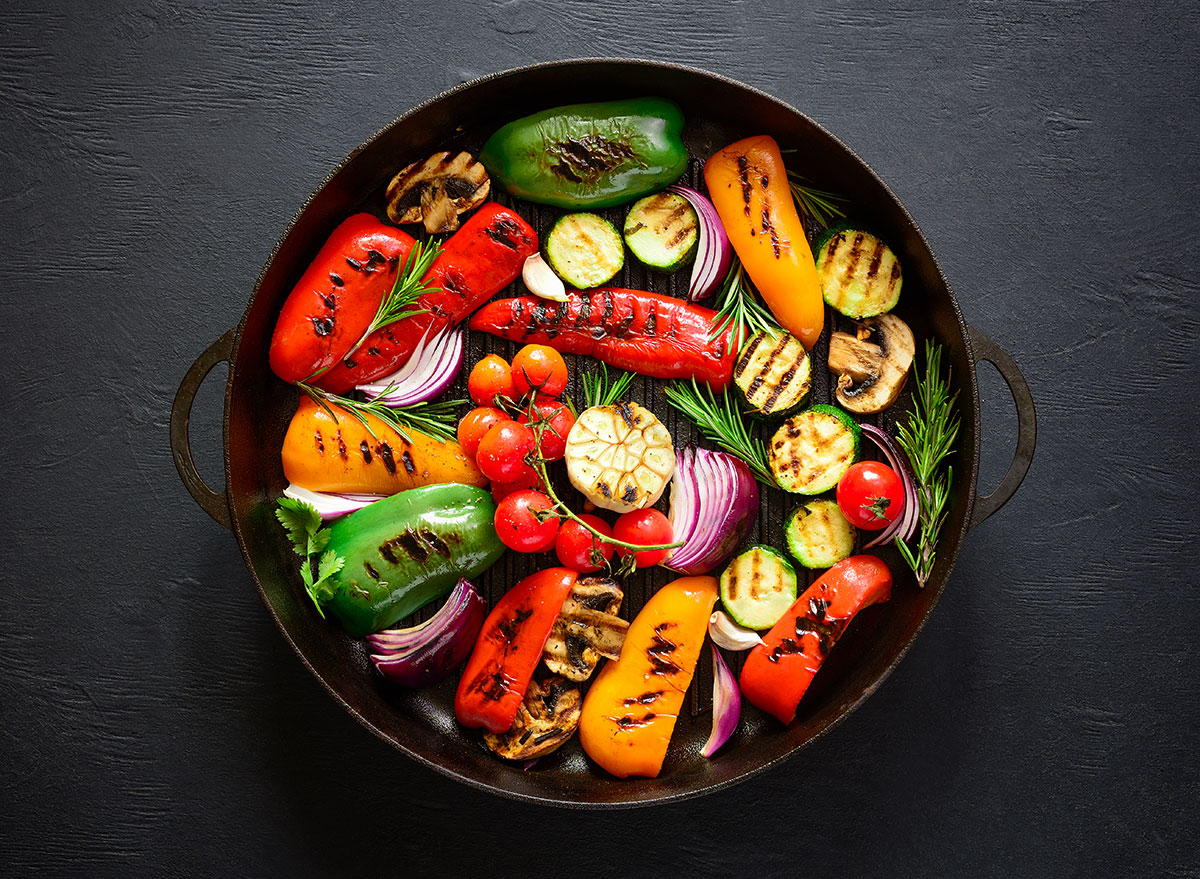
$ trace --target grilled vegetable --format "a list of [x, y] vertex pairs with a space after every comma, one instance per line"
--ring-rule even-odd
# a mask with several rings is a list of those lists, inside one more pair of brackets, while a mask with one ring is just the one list
[[558, 617], [560, 609], [576, 580], [577, 574], [564, 568], [551, 568], [526, 577], [510, 589], [498, 602], [485, 622], [457, 689], [455, 700], [455, 716], [462, 725], [471, 728], [483, 727], [493, 733], [503, 733], [511, 727], [521, 705], [551, 629]]
[[748, 402], [757, 412], [767, 417], [781, 414], [801, 404], [809, 392], [811, 375], [811, 363], [804, 346], [792, 335], [783, 331], [769, 332], [763, 331], [754, 335], [741, 351], [734, 372], [734, 381], [743, 392]]
[[772, 137], [763, 135], [743, 139], [715, 153], [705, 164], [704, 175], [710, 196], [741, 263], [779, 324], [811, 350], [821, 333], [825, 316], [820, 284], [802, 222], [796, 209], [779, 147]]
[[670, 517], [673, 539], [684, 540], [684, 545], [672, 552], [664, 565], [683, 574], [707, 573], [725, 562], [754, 525], [759, 511], [759, 492], [757, 483], [747, 465], [732, 454], [688, 446], [676, 453], [677, 469], [671, 484]]
[[493, 202], [484, 205], [447, 241], [423, 279], [430, 288], [416, 299], [413, 306], [424, 311], [371, 333], [350, 357], [343, 360], [314, 381], [320, 387], [339, 393], [393, 372], [407, 362], [422, 338], [428, 333], [430, 338], [459, 323], [480, 305], [518, 277], [527, 258], [537, 251], [538, 241], [535, 231], [516, 213]]
[[801, 494], [815, 495], [833, 488], [841, 477], [857, 458], [859, 453], [861, 431], [857, 424], [847, 413], [829, 405], [817, 405], [790, 418], [781, 425], [768, 444], [768, 458], [777, 483], [784, 490]]
[[799, 506], [789, 517], [785, 527], [785, 536], [790, 553], [805, 567], [811, 569], [821, 569], [829, 567], [853, 553], [857, 534], [856, 530], [842, 513], [837, 502], [825, 499], [815, 499]]
[[341, 406], [329, 402], [328, 409], [303, 395], [283, 440], [282, 457], [284, 475], [293, 484], [318, 492], [390, 495], [429, 484], [444, 483], [484, 486], [487, 480], [457, 442], [439, 440], [417, 430], [405, 431], [413, 442], [407, 442], [390, 426], [373, 414], [363, 413], [365, 424]]
[[581, 743], [587, 755], [610, 774], [623, 778], [632, 775], [656, 777], [660, 771], [685, 694], [691, 682], [705, 637], [709, 616], [718, 596], [718, 584], [713, 577], [686, 577], [666, 584], [654, 594], [631, 624], [619, 660], [605, 664], [585, 696], [579, 728]]
[[611, 223], [596, 214], [586, 213], [574, 213], [562, 216], [554, 225], [547, 237], [545, 249], [548, 262], [555, 272], [569, 285], [580, 288], [588, 288], [598, 286], [611, 280], [624, 264], [624, 247], [620, 236]]
[[698, 243], [688, 288], [688, 301], [697, 302], [708, 298], [724, 279], [730, 268], [733, 257], [733, 249], [713, 205], [707, 197], [695, 189], [676, 183], [667, 190], [681, 195], [689, 202], [696, 214], [698, 222]]
[[912, 332], [904, 322], [893, 315], [887, 314], [865, 319], [858, 324], [856, 337], [840, 332], [831, 333], [828, 360], [829, 370], [839, 376], [835, 394], [839, 403], [848, 410], [863, 414], [881, 412], [893, 403], [904, 386], [915, 355], [915, 344]]
[[900, 298], [902, 283], [901, 265], [889, 247], [873, 234], [842, 225], [827, 231], [819, 240], [815, 250], [817, 254], [816, 264], [824, 301], [841, 313], [853, 319], [883, 314], [895, 307]]
[[531, 681], [510, 728], [501, 734], [486, 732], [483, 737], [486, 746], [502, 758], [518, 761], [532, 760], [553, 752], [570, 739], [578, 726], [582, 704], [582, 698], [579, 687], [560, 677], [550, 677], [540, 681]]
[[433, 234], [456, 230], [459, 226], [458, 215], [481, 205], [490, 193], [490, 181], [485, 168], [468, 153], [462, 151], [455, 156], [448, 152], [440, 152], [423, 161], [411, 164], [398, 173], [388, 185], [386, 193], [388, 217], [394, 222], [400, 224], [423, 222], [426, 232]]
[[288, 296], [277, 320], [271, 342], [269, 355], [271, 368], [284, 381], [298, 383], [332, 366], [351, 349], [369, 327], [383, 297], [392, 287], [401, 263], [407, 258], [415, 243], [414, 239], [403, 231], [386, 225], [371, 215], [361, 213], [350, 216], [335, 229]]
[[573, 486], [599, 507], [619, 512], [625, 512], [650, 506], [660, 498], [675, 469], [676, 461], [671, 436], [655, 415], [636, 403], [620, 403], [612, 406], [594, 407], [582, 412], [568, 435], [565, 456], [568, 476]]
[[657, 378], [695, 378], [719, 392], [729, 384], [736, 355], [727, 351], [728, 330], [709, 340], [714, 311], [651, 292], [603, 287], [583, 292], [570, 291], [566, 303], [554, 303], [531, 297], [498, 300], [487, 304], [472, 316], [469, 326], [512, 341], [545, 343], [564, 353], [589, 355], [618, 368]]
[[472, 649], [487, 612], [487, 603], [467, 580], [460, 579], [455, 589], [442, 607], [427, 621], [411, 628], [386, 630], [367, 637], [370, 658], [380, 672], [391, 681], [405, 687], [419, 687], [431, 685], [445, 678], [465, 661]]
[[478, 156], [496, 182], [515, 196], [564, 208], [594, 209], [625, 203], [669, 184], [686, 171], [688, 155], [681, 139], [683, 116], [677, 104], [658, 98], [640, 98], [563, 106], [539, 112], [508, 123], [489, 138]]
[[551, 672], [573, 681], [585, 681], [590, 677], [601, 657], [618, 659], [629, 625], [617, 615], [624, 594], [617, 582], [605, 576], [584, 576], [577, 580], [564, 603], [543, 650], [543, 661]]
[[648, 266], [670, 272], [676, 270], [689, 263], [696, 254], [699, 237], [699, 223], [696, 212], [685, 197], [669, 192], [660, 192], [639, 200], [632, 206], [625, 219], [623, 230], [625, 242], [637, 259]]
[[724, 657], [715, 644], [711, 646], [714, 675], [712, 695], [713, 707], [713, 720], [710, 736], [701, 749], [701, 755], [709, 759], [726, 743], [736, 730], [741, 715], [741, 699], [736, 680]]
[[763, 630], [771, 627], [795, 600], [797, 592], [797, 579], [795, 571], [779, 551], [767, 546], [753, 546], [735, 557], [720, 575], [720, 591], [722, 603], [730, 617], [738, 624], [750, 629]]
[[436, 485], [402, 492], [349, 515], [331, 525], [327, 550], [344, 559], [343, 567], [330, 579], [332, 594], [325, 603], [353, 637], [361, 637], [390, 627], [402, 618], [450, 592], [460, 578], [473, 578], [488, 568], [504, 553], [491, 522], [495, 506], [489, 494], [482, 489], [461, 485]]
[[764, 637], [764, 643], [752, 649], [746, 657], [739, 681], [742, 695], [753, 704], [787, 724], [793, 720], [799, 703], [829, 652], [856, 614], [867, 606], [889, 600], [893, 578], [886, 564], [874, 556], [856, 555], [839, 562], [811, 585]]

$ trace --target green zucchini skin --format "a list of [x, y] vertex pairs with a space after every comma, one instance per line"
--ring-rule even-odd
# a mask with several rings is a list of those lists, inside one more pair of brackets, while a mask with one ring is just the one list
[[346, 560], [341, 570], [331, 579], [335, 594], [324, 606], [333, 612], [352, 637], [360, 637], [388, 628], [425, 605], [449, 593], [459, 578], [474, 578], [500, 559], [504, 549], [494, 529], [495, 504], [488, 490], [456, 484], [440, 484], [411, 489], [383, 499], [336, 521], [331, 527], [328, 548]]
[[766, 417], [780, 416], [800, 406], [808, 396], [811, 382], [811, 359], [800, 340], [781, 330], [773, 333], [760, 331], [747, 342], [740, 353], [734, 371], [734, 380], [748, 403], [756, 413]]
[[621, 236], [611, 223], [598, 215], [590, 213], [574, 213], [559, 217], [547, 237], [545, 247], [547, 259], [554, 271], [569, 285], [580, 290], [602, 285], [611, 280], [624, 265], [624, 244]]
[[818, 241], [815, 249], [817, 270], [825, 302], [844, 315], [855, 319], [878, 315], [892, 310], [899, 301], [903, 281], [901, 265], [893, 251], [879, 238], [870, 232], [847, 225], [842, 225], [827, 230]]
[[814, 499], [798, 507], [789, 517], [785, 526], [785, 537], [789, 551], [803, 567], [810, 569], [822, 569], [830, 567], [853, 554], [858, 530], [845, 518], [836, 502], [828, 499]]
[[627, 215], [623, 227], [624, 242], [638, 260], [649, 267], [668, 272], [675, 271], [691, 262], [697, 250], [699, 238], [699, 222], [695, 210], [684, 197], [670, 192], [660, 192], [640, 199], [634, 204]]
[[816, 495], [833, 488], [860, 455], [861, 429], [850, 415], [837, 407], [819, 404], [788, 418], [773, 435], [767, 447], [769, 463], [780, 487], [789, 492], [808, 495]]
[[783, 616], [797, 599], [797, 576], [795, 570], [780, 551], [768, 546], [754, 545], [733, 558], [723, 571], [719, 581], [721, 599], [726, 611], [735, 622], [745, 627], [758, 630], [770, 629]]

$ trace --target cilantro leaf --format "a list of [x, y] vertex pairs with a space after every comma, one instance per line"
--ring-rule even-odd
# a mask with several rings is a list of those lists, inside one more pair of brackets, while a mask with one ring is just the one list
[[276, 516], [287, 531], [296, 553], [304, 557], [311, 555], [310, 542], [312, 537], [320, 529], [322, 520], [316, 508], [306, 502], [287, 497], [283, 497], [278, 500], [279, 507], [276, 511]]
[[[276, 516], [287, 531], [296, 553], [302, 557], [300, 573], [307, 592], [320, 614], [324, 618], [322, 603], [334, 596], [334, 589], [328, 581], [335, 574], [341, 570], [345, 563], [345, 559], [332, 550], [325, 551], [332, 533], [327, 528], [323, 528], [320, 514], [312, 504], [286, 497], [279, 499]], [[312, 557], [321, 553], [314, 580]]]

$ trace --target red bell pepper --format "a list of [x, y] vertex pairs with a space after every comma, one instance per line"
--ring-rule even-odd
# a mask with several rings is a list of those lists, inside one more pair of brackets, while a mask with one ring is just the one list
[[715, 313], [709, 309], [651, 292], [603, 287], [581, 292], [570, 291], [567, 302], [555, 302], [533, 297], [520, 297], [491, 302], [473, 316], [469, 326], [512, 341], [548, 344], [563, 353], [590, 355], [619, 368], [658, 378], [688, 378], [694, 376], [719, 393], [730, 383], [737, 352], [727, 350], [727, 331], [709, 342]]
[[270, 365], [278, 376], [288, 382], [301, 381], [334, 364], [350, 350], [370, 325], [382, 298], [392, 287], [399, 265], [407, 257], [415, 242], [407, 233], [384, 224], [368, 213], [351, 215], [336, 228], [287, 298], [277, 321], [269, 352]]
[[787, 724], [794, 719], [799, 703], [832, 647], [855, 615], [865, 607], [888, 600], [892, 585], [892, 575], [886, 564], [873, 555], [856, 555], [837, 563], [811, 585], [747, 656], [739, 680], [741, 692], [751, 703]]
[[419, 296], [414, 306], [427, 311], [382, 328], [371, 334], [356, 351], [315, 381], [317, 385], [332, 392], [343, 393], [360, 384], [388, 375], [403, 365], [432, 325], [431, 336], [462, 321], [481, 304], [511, 283], [520, 275], [525, 260], [538, 250], [538, 238], [533, 228], [514, 212], [494, 202], [483, 205], [445, 244], [441, 253], [424, 277], [428, 285], [438, 288]]
[[503, 733], [511, 727], [539, 661], [553, 625], [578, 575], [566, 568], [550, 568], [525, 578], [512, 587], [499, 601], [485, 622], [459, 684], [455, 699], [455, 714], [460, 724], [472, 728], [483, 727], [494, 733]]

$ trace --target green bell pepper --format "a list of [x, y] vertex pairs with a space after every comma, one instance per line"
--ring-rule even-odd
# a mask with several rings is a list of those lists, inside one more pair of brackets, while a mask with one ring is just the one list
[[494, 564], [505, 551], [494, 529], [495, 504], [488, 490], [457, 484], [438, 484], [405, 491], [378, 501], [333, 523], [327, 548], [345, 559], [342, 569], [329, 579], [333, 594], [323, 605], [334, 613], [352, 637], [361, 637], [387, 628], [432, 601], [449, 594], [459, 578], [473, 578]]
[[570, 105], [535, 113], [503, 126], [489, 138], [478, 157], [493, 179], [515, 197], [565, 208], [601, 208], [621, 204], [658, 190], [678, 179], [687, 168], [688, 155], [681, 138], [683, 116], [678, 104], [659, 98], [634, 99]]

